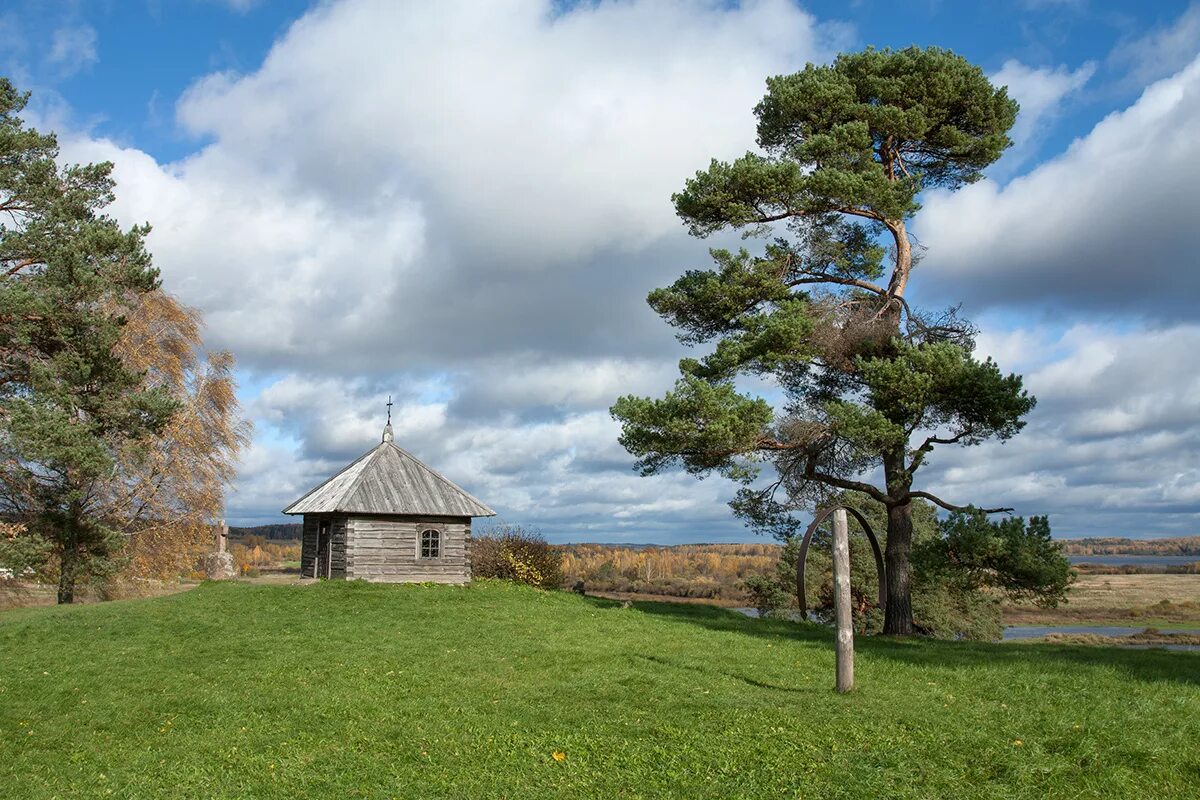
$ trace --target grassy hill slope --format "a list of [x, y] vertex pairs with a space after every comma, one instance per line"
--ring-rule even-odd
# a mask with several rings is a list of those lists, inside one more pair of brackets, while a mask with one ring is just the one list
[[573, 797], [1194, 797], [1200, 790], [1200, 655], [1071, 647], [876, 641], [859, 642], [857, 692], [845, 697], [832, 693], [833, 655], [829, 632], [789, 623], [753, 620], [708, 607], [644, 604], [628, 609], [596, 600], [493, 583], [464, 588], [327, 583], [310, 586], [213, 584], [165, 598], [78, 607], [29, 609], [0, 613], [0, 797]]

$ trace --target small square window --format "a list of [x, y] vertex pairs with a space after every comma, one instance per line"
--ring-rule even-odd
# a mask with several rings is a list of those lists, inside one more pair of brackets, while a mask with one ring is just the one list
[[421, 532], [420, 543], [420, 558], [436, 558], [440, 557], [440, 538], [441, 536], [440, 531], [433, 529], [427, 529]]

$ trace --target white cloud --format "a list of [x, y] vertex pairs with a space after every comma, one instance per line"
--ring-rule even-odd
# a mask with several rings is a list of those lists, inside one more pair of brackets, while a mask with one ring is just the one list
[[206, 143], [194, 156], [164, 165], [138, 150], [84, 135], [63, 137], [68, 161], [113, 160], [122, 222], [152, 221], [151, 247], [167, 288], [206, 312], [210, 345], [232, 349], [265, 387], [249, 405], [260, 429], [229, 505], [231, 519], [270, 519], [289, 501], [378, 440], [385, 395], [394, 393], [397, 440], [500, 509], [565, 537], [580, 529], [614, 537], [676, 524], [667, 512], [688, 510], [697, 535], [742, 535], [724, 504], [730, 487], [677, 474], [645, 480], [633, 473], [606, 408], [622, 393], [660, 391], [674, 372], [670, 333], [644, 304], [646, 290], [705, 260], [703, 244], [690, 242], [672, 211], [669, 195], [713, 156], [735, 156], [754, 141], [752, 108], [763, 92], [764, 78], [826, 57], [814, 21], [788, 0], [761, 0], [734, 6], [712, 0], [581, 4], [566, 10], [548, 0], [434, 3], [347, 0], [319, 5], [289, 29], [254, 73], [217, 73], [196, 81], [176, 106], [181, 126]]
[[547, 358], [544, 354], [526, 353], [510, 357], [477, 363], [457, 376], [455, 382], [457, 396], [452, 406], [457, 413], [476, 416], [505, 412], [524, 412], [555, 409], [565, 411], [584, 409], [606, 408], [619, 396], [625, 394], [656, 394], [668, 389], [676, 371], [673, 359], [635, 359], [614, 357], [568, 358]]
[[384, 372], [495, 352], [609, 349], [614, 339], [654, 324], [643, 303], [645, 291], [680, 268], [681, 252], [703, 253], [683, 236], [668, 197], [713, 155], [737, 154], [754, 138], [751, 108], [763, 91], [763, 78], [821, 56], [812, 19], [786, 0], [764, 0], [733, 8], [704, 0], [587, 4], [560, 13], [546, 0], [510, 0], [490, 4], [348, 1], [321, 5], [293, 25], [254, 74], [213, 74], [195, 83], [178, 104], [178, 117], [186, 129], [211, 141], [202, 151], [178, 163], [163, 166], [139, 151], [85, 138], [68, 144], [69, 159], [113, 159], [119, 184], [117, 212], [123, 221], [153, 221], [152, 248], [168, 287], [207, 312], [214, 341], [257, 368], [297, 367]]
[[141, 151], [121, 148], [105, 140], [69, 139], [64, 142], [64, 155], [75, 162], [113, 160], [119, 189], [114, 212], [126, 222], [152, 221], [154, 229], [148, 242], [168, 289], [205, 311], [212, 345], [232, 349], [245, 363], [296, 363], [341, 352], [359, 354], [360, 344], [374, 334], [371, 323], [385, 320], [396, 312], [391, 300], [405, 276], [415, 269], [424, 244], [425, 221], [417, 203], [394, 195], [390, 187], [369, 187], [355, 210], [339, 206], [304, 188], [255, 179], [250, 167], [213, 147], [179, 164], [163, 167]]
[[799, 63], [816, 52], [811, 20], [788, 2], [757, 2], [736, 10], [699, 2], [585, 4], [557, 15], [541, 0], [507, 0], [485, 4], [346, 2], [319, 8], [294, 26], [253, 76], [215, 75], [194, 85], [179, 105], [180, 121], [194, 133], [212, 136], [247, 159], [260, 160], [342, 202], [355, 197], [362, 183], [393, 179], [419, 192], [465, 229], [481, 251], [527, 262], [527, 267], [581, 257], [617, 239], [634, 248], [677, 226], [667, 198], [681, 180], [714, 153], [744, 146], [753, 136], [751, 115], [719, 113], [726, 108], [749, 109], [761, 93], [764, 75]]
[[47, 62], [57, 68], [60, 74], [65, 77], [76, 74], [98, 61], [96, 30], [89, 25], [82, 23], [61, 26], [56, 29], [51, 36], [50, 48], [46, 56]]
[[[1019, 159], [1024, 157], [1058, 114], [1067, 99], [1084, 87], [1095, 71], [1095, 64], [1089, 61], [1072, 71], [1065, 66], [1033, 68], [1013, 59], [1005, 62], [1000, 70], [989, 77], [994, 85], [1008, 87], [1008, 94], [1020, 104], [1020, 112], [1010, 135], [1014, 142], [1013, 154]], [[1012, 154], [1005, 157], [1010, 166], [1015, 159]]]
[[[705, 261], [702, 244], [686, 239], [668, 196], [711, 157], [735, 157], [753, 141], [753, 108], [766, 77], [824, 59], [824, 30], [788, 0], [728, 4], [712, 0], [581, 4], [565, 12], [548, 0], [435, 3], [346, 0], [319, 5], [281, 37], [259, 70], [198, 80], [177, 105], [178, 121], [204, 145], [191, 157], [166, 165], [135, 149], [84, 135], [63, 136], [67, 161], [115, 161], [120, 220], [155, 224], [150, 243], [168, 288], [205, 311], [211, 345], [232, 349], [263, 389], [248, 404], [260, 428], [229, 504], [231, 519], [274, 521], [280, 508], [378, 440], [386, 395], [394, 394], [398, 441], [514, 520], [540, 524], [558, 539], [719, 539], [745, 535], [726, 507], [730, 484], [676, 473], [646, 479], [635, 476], [606, 409], [619, 393], [658, 393], [673, 376], [670, 332], [643, 304], [646, 291]], [[987, 181], [950, 197], [933, 194], [917, 223], [931, 254], [919, 271], [976, 300], [1120, 308], [1131, 299], [1191, 314], [1186, 288], [1200, 279], [1181, 269], [1200, 242], [1193, 226], [1198, 68], [1194, 64], [1105, 121], [1062, 156], [1002, 188]], [[1042, 402], [1028, 431], [1006, 446], [939, 456], [929, 477], [955, 499], [1020, 501], [1025, 512], [1072, 513], [1079, 527], [1094, 508], [1143, 509], [1162, 528], [1194, 516], [1197, 475], [1184, 455], [1200, 444], [1186, 423], [1197, 386], [1154, 379], [1168, 352], [1184, 360], [1200, 341], [1189, 328], [1178, 339], [1078, 329], [1068, 336], [1027, 330], [981, 337], [981, 347], [1025, 369]], [[1031, 69], [1012, 62], [1002, 70], [1025, 107], [1022, 136], [1032, 137], [1087, 79], [1087, 67]]]
[[921, 480], [940, 496], [956, 502], [1014, 506], [1018, 514], [1050, 514], [1057, 535], [1191, 535], [1200, 530], [1200, 475], [1195, 456], [1200, 450], [1200, 373], [1189, 367], [1200, 344], [1200, 325], [1188, 324], [1161, 329], [1116, 333], [1094, 324], [1075, 326], [1060, 334], [1028, 332], [1019, 337], [1029, 343], [1023, 359], [1014, 353], [1013, 368], [1027, 370], [1025, 385], [1039, 400], [1026, 429], [1007, 443], [935, 451]]
[[1123, 74], [1122, 84], [1129, 87], [1139, 87], [1180, 70], [1200, 54], [1200, 2], [1192, 2], [1184, 12], [1170, 24], [1159, 27], [1141, 36], [1125, 41], [1115, 48], [1109, 59], [1110, 65]]
[[970, 306], [1016, 305], [1062, 311], [1109, 311], [1137, 317], [1196, 319], [1192, 297], [1200, 292], [1200, 271], [1187, 269], [1200, 245], [1200, 227], [1196, 226], [1195, 186], [1200, 182], [1200, 139], [1193, 135], [1200, 122], [1200, 58], [1175, 75], [1150, 86], [1131, 107], [1109, 115], [1061, 155], [1002, 186], [988, 179], [953, 193], [931, 192], [915, 225], [929, 251], [917, 275], [924, 290], [957, 298], [967, 297]]
[[[448, 418], [445, 402], [418, 399], [435, 389], [430, 383], [408, 385], [392, 411], [396, 442], [492, 505], [507, 519], [542, 527], [555, 541], [643, 539], [661, 534], [665, 540], [677, 536], [679, 519], [687, 519], [689, 537], [715, 540], [743, 538], [746, 532], [724, 506], [733, 490], [723, 481], [701, 482], [681, 472], [642, 479], [629, 468], [633, 460], [617, 445], [618, 426], [602, 408], [563, 411], [532, 422], [508, 410], [486, 418]], [[278, 510], [379, 441], [384, 409], [379, 387], [364, 380], [309, 380], [287, 375], [263, 389], [251, 407], [260, 422], [260, 439], [242, 460], [238, 492], [228, 499], [230, 518], [249, 522], [274, 520]]]

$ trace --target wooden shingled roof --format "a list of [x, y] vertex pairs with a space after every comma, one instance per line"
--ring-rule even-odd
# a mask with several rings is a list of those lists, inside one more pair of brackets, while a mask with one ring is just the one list
[[495, 516], [494, 511], [448, 479], [393, 443], [388, 429], [382, 442], [326, 481], [310, 491], [285, 509], [283, 514], [336, 513], [472, 517]]

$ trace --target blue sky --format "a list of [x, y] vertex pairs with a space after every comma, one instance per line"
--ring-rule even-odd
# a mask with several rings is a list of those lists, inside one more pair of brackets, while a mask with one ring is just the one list
[[1118, 3], [1093, 0], [1012, 0], [1008, 2], [636, 2], [571, 4], [518, 0], [489, 3], [163, 1], [96, 2], [13, 3], [0, 12], [5, 73], [34, 94], [30, 121], [60, 131], [66, 158], [116, 163], [119, 220], [154, 224], [150, 245], [169, 289], [206, 313], [209, 343], [237, 355], [243, 402], [257, 429], [227, 510], [234, 523], [278, 521], [278, 509], [376, 441], [387, 394], [397, 397], [398, 440], [516, 521], [540, 526], [553, 540], [707, 541], [751, 538], [725, 507], [731, 485], [674, 474], [644, 480], [633, 474], [605, 409], [619, 393], [658, 393], [672, 382], [681, 348], [644, 303], [645, 292], [704, 262], [705, 243], [688, 239], [672, 215], [669, 194], [711, 157], [734, 157], [753, 145], [753, 107], [766, 77], [865, 46], [940, 45], [971, 58], [1023, 104], [1013, 147], [981, 183], [953, 196], [930, 195], [912, 227], [929, 251], [914, 278], [916, 298], [932, 306], [958, 302], [984, 328], [979, 349], [1021, 373], [1041, 400], [1026, 432], [1009, 444], [938, 454], [924, 479], [945, 497], [1050, 514], [1058, 536], [1200, 534], [1200, 389], [1194, 367], [1200, 320], [1190, 301], [1198, 286], [1195, 184], [1200, 147], [1187, 133], [1200, 117], [1200, 6], [1186, 2]]
[[[54, 91], [67, 101], [75, 114], [99, 134], [131, 142], [163, 162], [182, 158], [204, 143], [180, 131], [173, 121], [173, 104], [197, 77], [216, 71], [251, 72], [259, 66], [277, 38], [315, 3], [308, 0], [180, 0], [108, 2], [50, 4], [43, 2], [16, 3], [2, 18], [4, 34], [25, 41], [7, 67], [11, 73], [32, 78], [25, 83]], [[830, 33], [853, 48], [936, 44], [953, 49], [992, 72], [1012, 58], [1027, 64], [1080, 64], [1104, 61], [1118, 45], [1155, 29], [1170, 27], [1188, 7], [1188, 0], [1164, 0], [1155, 3], [1046, 1], [961, 3], [933, 0], [898, 4], [884, 0], [825, 0], [801, 5], [830, 27]], [[1106, 113], [1133, 99], [1142, 88], [1115, 80], [1106, 88], [1092, 86], [1092, 96], [1064, 111], [1060, 124], [1041, 143], [1047, 153], [1059, 150]], [[75, 27], [95, 30], [95, 60], [67, 72], [46, 58], [56, 31]]]

